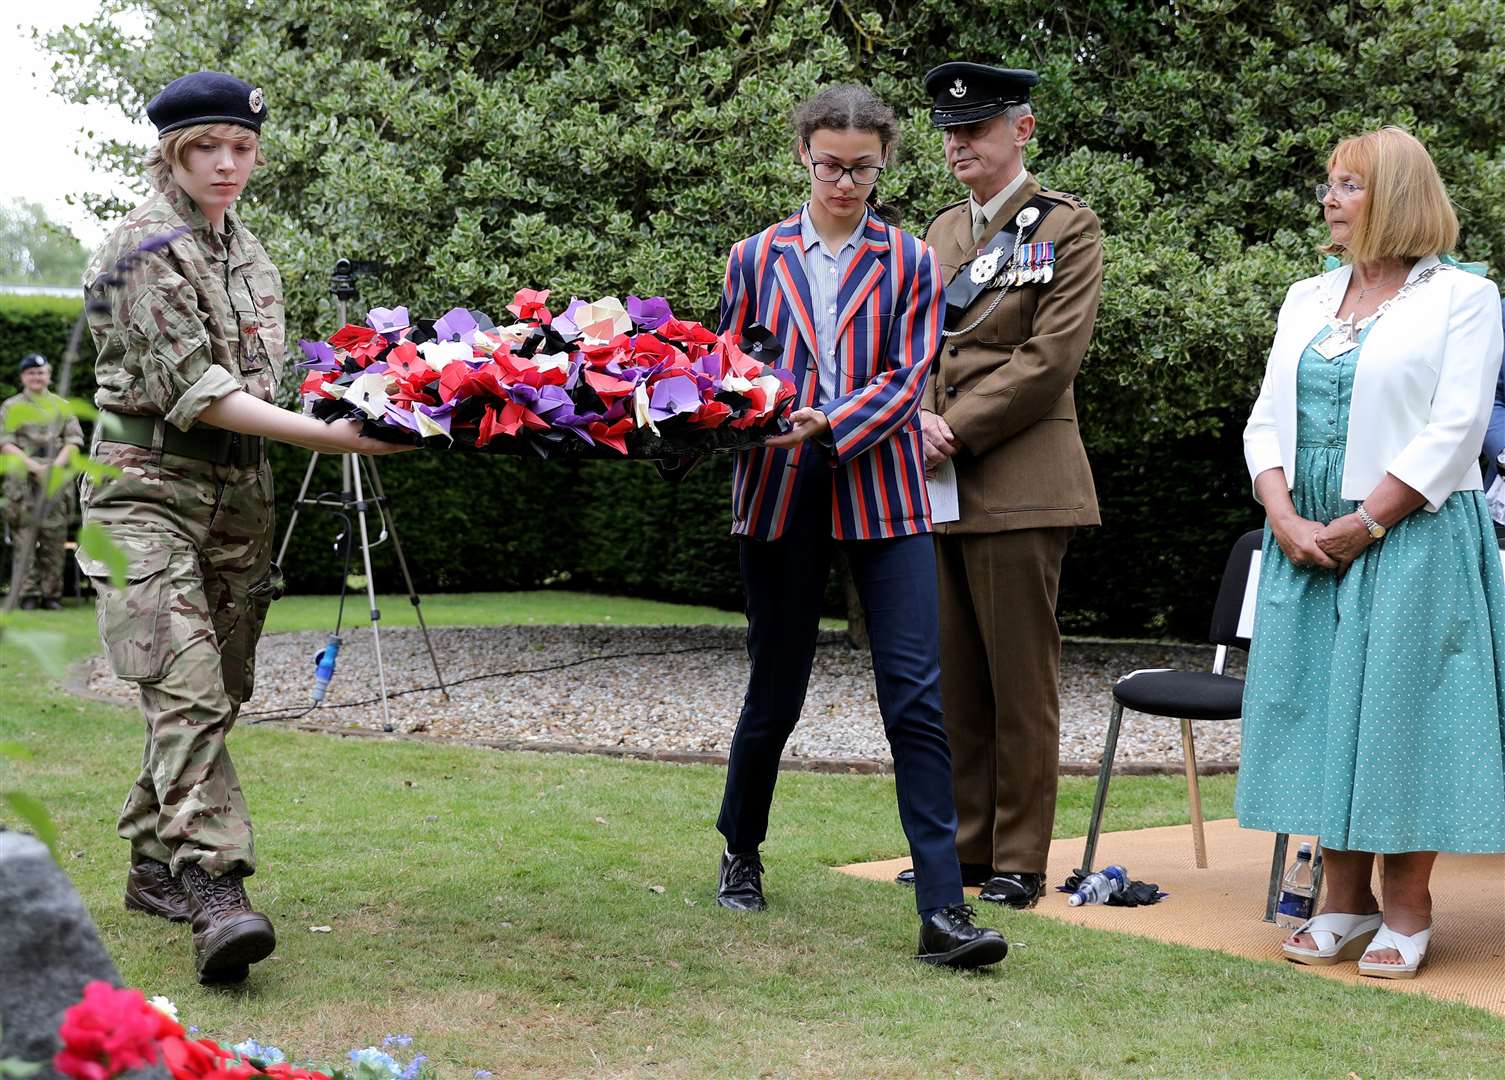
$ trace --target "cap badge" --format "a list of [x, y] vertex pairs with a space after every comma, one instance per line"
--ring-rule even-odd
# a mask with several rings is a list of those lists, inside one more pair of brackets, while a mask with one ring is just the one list
[[265, 100], [262, 88], [256, 87], [250, 93], [248, 101], [250, 110], [254, 114], [262, 112], [265, 105]]
[[1015, 220], [1016, 226], [1021, 229], [1027, 228], [1035, 223], [1039, 216], [1039, 212], [1035, 207], [1027, 206], [1020, 211]]
[[961, 78], [957, 78], [951, 88], [949, 88], [949, 93], [955, 98], [960, 99], [966, 96], [968, 91], [966, 86]]

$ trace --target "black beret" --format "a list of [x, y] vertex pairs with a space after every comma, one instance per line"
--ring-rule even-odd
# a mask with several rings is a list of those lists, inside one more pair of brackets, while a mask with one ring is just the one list
[[32, 353], [25, 356], [20, 360], [19, 369], [22, 372], [35, 368], [44, 367], [48, 366], [48, 362], [46, 358], [40, 354], [36, 353]]
[[258, 133], [268, 114], [263, 92], [260, 88], [228, 74], [210, 71], [200, 71], [176, 79], [155, 96], [147, 106], [148, 119], [156, 126], [159, 136], [196, 124], [230, 123], [246, 127]]
[[966, 62], [950, 62], [932, 69], [925, 75], [925, 90], [933, 100], [932, 119], [935, 126], [944, 128], [986, 120], [1003, 112], [1013, 106], [1029, 102], [1029, 89], [1040, 82], [1039, 74], [1031, 70], [1001, 68]]

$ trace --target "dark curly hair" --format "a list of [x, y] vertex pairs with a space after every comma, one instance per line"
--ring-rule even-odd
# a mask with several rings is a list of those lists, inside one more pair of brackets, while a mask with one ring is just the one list
[[[824, 89], [798, 106], [791, 115], [791, 125], [799, 141], [807, 144], [811, 136], [820, 130], [850, 130], [869, 131], [877, 134], [887, 160], [891, 161], [900, 141], [900, 130], [896, 113], [869, 89], [859, 84], [838, 84]], [[867, 201], [877, 215], [891, 224], [898, 224], [897, 212], [877, 198], [876, 187], [868, 193]]]

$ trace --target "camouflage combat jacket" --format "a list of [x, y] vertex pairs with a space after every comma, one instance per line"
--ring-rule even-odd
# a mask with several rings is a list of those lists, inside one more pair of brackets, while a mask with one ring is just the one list
[[49, 390], [32, 399], [23, 392], [5, 400], [0, 406], [0, 443], [12, 443], [33, 459], [50, 460], [55, 459], [65, 444], [83, 449], [84, 441], [78, 418], [71, 416], [65, 416], [58, 432], [54, 433], [52, 423], [22, 422], [11, 431], [10, 414], [15, 405], [30, 404], [51, 414], [59, 413], [66, 404], [64, 399]]
[[[92, 260], [83, 280], [90, 302], [89, 327], [98, 352], [96, 406], [122, 413], [160, 416], [187, 432], [206, 407], [241, 388], [264, 400], [273, 401], [284, 360], [285, 320], [280, 275], [257, 240], [231, 210], [225, 216], [226, 233], [220, 235], [185, 192], [173, 184], [134, 209]], [[134, 267], [117, 275], [112, 268], [142, 243], [186, 227], [189, 231], [147, 254]]]

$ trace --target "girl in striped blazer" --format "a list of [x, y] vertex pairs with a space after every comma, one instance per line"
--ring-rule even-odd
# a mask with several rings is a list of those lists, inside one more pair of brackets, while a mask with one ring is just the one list
[[918, 408], [942, 330], [943, 283], [937, 258], [920, 240], [883, 220], [874, 191], [899, 134], [895, 114], [863, 86], [836, 86], [819, 93], [795, 112], [796, 153], [810, 178], [810, 199], [799, 211], [732, 247], [721, 302], [721, 331], [740, 331], [755, 323], [769, 329], [783, 348], [776, 362], [792, 373], [797, 392], [791, 430], [738, 457], [734, 476], [732, 532], [738, 536], [749, 623], [750, 682], [732, 746], [718, 828], [726, 838], [716, 898], [724, 908], [764, 909], [760, 855], [782, 750], [800, 715], [816, 645], [821, 604], [834, 550], [841, 546], [858, 589], [867, 619], [879, 705], [894, 757], [900, 814], [913, 855], [921, 926], [919, 960], [971, 968], [1001, 961], [1007, 948], [1000, 934], [974, 927], [963, 897], [955, 844], [956, 813], [939, 694], [936, 580]]

